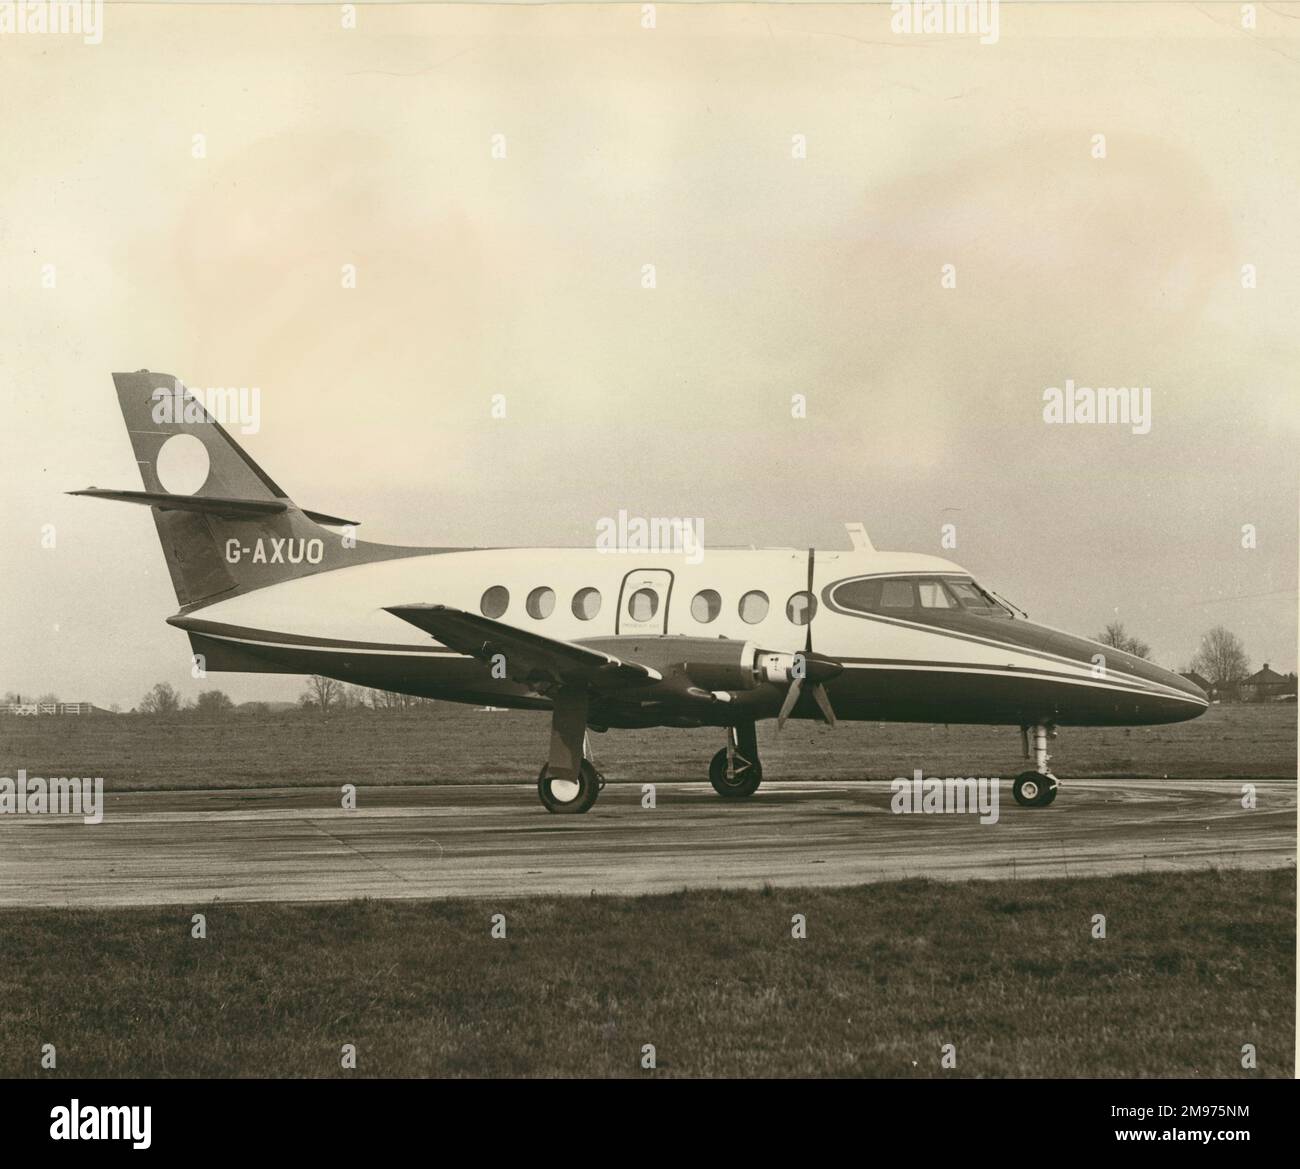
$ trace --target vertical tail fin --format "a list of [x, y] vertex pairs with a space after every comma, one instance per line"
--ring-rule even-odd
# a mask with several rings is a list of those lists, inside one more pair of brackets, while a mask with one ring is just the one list
[[112, 375], [122, 412], [146, 491], [212, 497], [289, 502], [287, 494], [254, 462], [176, 377], [144, 371]]
[[[429, 550], [369, 544], [355, 540], [350, 521], [303, 510], [256, 464], [176, 377], [144, 370], [112, 375], [145, 491], [89, 489], [74, 493], [150, 505], [178, 601], [184, 608], [206, 604], [234, 594], [357, 563], [420, 554]], [[347, 525], [342, 533], [321, 524]]]

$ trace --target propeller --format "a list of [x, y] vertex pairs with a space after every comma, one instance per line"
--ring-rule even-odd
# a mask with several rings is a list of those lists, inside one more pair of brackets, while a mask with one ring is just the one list
[[844, 666], [830, 657], [813, 652], [811, 623], [816, 602], [813, 590], [814, 562], [815, 551], [809, 548], [807, 591], [810, 603], [804, 652], [795, 656], [793, 678], [778, 715], [778, 730], [782, 729], [800, 699], [805, 683], [811, 685], [811, 694], [827, 724], [834, 727], [837, 720], [823, 684], [843, 672]]
[[797, 668], [778, 715], [778, 729], [782, 729], [798, 702], [806, 682], [811, 686], [811, 693], [825, 720], [831, 726], [836, 726], [836, 719], [823, 683], [843, 672], [843, 666], [830, 658], [808, 651], [795, 656], [803, 662], [802, 675]]

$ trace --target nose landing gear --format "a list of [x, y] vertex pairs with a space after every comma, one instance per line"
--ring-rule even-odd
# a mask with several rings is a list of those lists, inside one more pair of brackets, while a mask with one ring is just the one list
[[718, 751], [712, 759], [709, 770], [710, 781], [716, 792], [724, 798], [748, 797], [756, 791], [762, 779], [762, 770], [757, 747], [755, 723], [750, 722], [727, 728], [727, 746]]
[[[1035, 762], [1035, 770], [1022, 773], [1015, 778], [1012, 791], [1013, 797], [1018, 804], [1024, 807], [1046, 807], [1055, 801], [1059, 785], [1058, 780], [1048, 769], [1050, 757], [1047, 750], [1047, 739], [1055, 736], [1055, 729], [1046, 723], [1037, 723], [1033, 727], [1023, 726], [1021, 730], [1026, 758], [1032, 757]], [[1031, 754], [1030, 741], [1031, 728], [1033, 735], [1033, 745]]]

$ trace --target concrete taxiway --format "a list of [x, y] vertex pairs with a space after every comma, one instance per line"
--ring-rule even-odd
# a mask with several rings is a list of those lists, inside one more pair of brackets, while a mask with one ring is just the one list
[[0, 907], [119, 906], [247, 901], [320, 901], [359, 898], [511, 897], [532, 894], [638, 894], [697, 888], [860, 884], [909, 877], [949, 879], [1074, 877], [1115, 873], [1294, 866], [1296, 854], [1296, 784], [1292, 781], [1258, 781], [1256, 810], [1243, 810], [1241, 780], [1067, 780], [1051, 809], [1020, 809], [1004, 786], [998, 823], [984, 825], [973, 815], [893, 815], [888, 784], [768, 782], [749, 800], [723, 801], [705, 784], [659, 784], [654, 809], [643, 808], [640, 784], [611, 784], [586, 816], [546, 814], [530, 784], [368, 788], [359, 781], [357, 810], [344, 811], [337, 788], [138, 792], [107, 796], [103, 823], [85, 826], [78, 817], [0, 815]]

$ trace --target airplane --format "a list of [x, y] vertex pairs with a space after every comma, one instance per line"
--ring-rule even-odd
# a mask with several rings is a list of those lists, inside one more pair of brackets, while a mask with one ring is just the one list
[[595, 548], [470, 548], [393, 546], [357, 540], [354, 522], [298, 507], [173, 376], [143, 370], [112, 375], [145, 490], [89, 488], [68, 493], [149, 506], [180, 608], [167, 622], [185, 632], [203, 670], [321, 675], [357, 685], [476, 705], [551, 712], [550, 746], [536, 783], [541, 803], [551, 813], [585, 813], [605, 783], [593, 760], [588, 732], [612, 728], [717, 727], [725, 736], [707, 771], [716, 793], [731, 800], [752, 796], [763, 779], [755, 726], [762, 719], [858, 720], [1018, 726], [1032, 768], [1015, 778], [1011, 794], [1023, 808], [1049, 807], [1059, 791], [1046, 745], [1058, 727], [1171, 723], [1197, 717], [1209, 707], [1204, 692], [1182, 676], [1131, 654], [1036, 623], [948, 559], [874, 549], [862, 525], [850, 525], [851, 550], [780, 549], [635, 552]]

